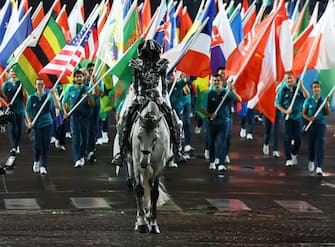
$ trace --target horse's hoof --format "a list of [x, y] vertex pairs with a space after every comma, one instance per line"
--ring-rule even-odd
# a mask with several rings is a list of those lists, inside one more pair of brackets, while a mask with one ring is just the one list
[[150, 232], [150, 228], [149, 225], [139, 225], [137, 228], [139, 233], [149, 233]]
[[153, 225], [152, 227], [151, 225], [151, 229], [150, 233], [156, 234], [160, 234], [160, 230], [158, 226], [159, 225]]

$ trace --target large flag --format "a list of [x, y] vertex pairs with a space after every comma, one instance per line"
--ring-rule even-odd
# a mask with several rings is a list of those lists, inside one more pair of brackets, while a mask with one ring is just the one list
[[[4, 5], [0, 11], [0, 46], [2, 43], [4, 36], [5, 35], [8, 24], [9, 21], [12, 13], [12, 2], [10, 1], [6, 1]], [[1, 46], [0, 47], [1, 50]]]
[[85, 17], [84, 14], [84, 4], [83, 0], [77, 0], [73, 8], [68, 17], [70, 26], [71, 37], [75, 37], [78, 32], [78, 28], [79, 30], [84, 24]]
[[178, 42], [181, 42], [184, 38], [188, 32], [191, 28], [193, 23], [192, 24], [192, 20], [189, 15], [187, 11], [187, 7], [185, 6], [179, 10], [176, 17], [176, 31], [178, 35]]
[[145, 0], [144, 3], [141, 16], [141, 29], [143, 33], [147, 28], [149, 25], [151, 18], [151, 7], [150, 0]]
[[75, 68], [78, 64], [85, 53], [84, 47], [85, 47], [91, 34], [93, 26], [97, 24], [95, 20], [93, 24], [84, 26], [80, 32], [73, 38], [71, 42], [64, 47], [61, 52], [54, 57], [38, 74], [50, 74], [58, 76], [62, 75], [64, 72], [67, 76], [71, 75]]
[[[27, 47], [23, 52], [17, 59], [17, 61], [13, 68], [17, 75], [20, 79], [24, 87], [29, 94], [35, 92], [35, 80], [39, 77], [45, 80], [46, 87], [51, 88], [58, 78], [56, 76], [43, 74], [39, 76], [38, 72], [52, 60], [62, 49], [66, 45], [66, 41], [63, 34], [61, 28], [57, 24], [53, 18], [51, 17], [47, 23], [47, 25], [41, 26], [42, 30], [41, 34], [36, 43], [33, 47]], [[67, 83], [70, 81], [66, 78], [63, 78], [62, 83]]]
[[257, 25], [253, 34], [248, 35], [245, 39], [233, 52], [229, 57], [226, 64], [226, 76], [230, 76], [237, 77], [235, 84], [236, 89], [242, 98], [243, 103], [253, 98], [257, 91], [257, 87], [259, 80], [260, 72], [262, 67], [265, 49], [270, 32], [270, 28], [277, 13], [277, 11], [270, 15], [265, 18], [261, 23]]
[[[204, 77], [211, 74], [210, 59], [211, 37], [212, 29], [212, 25], [216, 10], [215, 7], [215, 0], [211, 0], [207, 2], [207, 3], [204, 11], [202, 15], [202, 23], [208, 17], [208, 21], [206, 25], [203, 29], [198, 38], [191, 46], [189, 50], [186, 53], [177, 66], [177, 69], [190, 75], [200, 77]], [[194, 61], [198, 61], [195, 64]]]
[[68, 18], [66, 10], [66, 6], [65, 4], [59, 13], [56, 20], [57, 23], [61, 28], [65, 37], [66, 41], [66, 42], [70, 42], [70, 41], [72, 38], [69, 25]]
[[19, 24], [15, 30], [9, 38], [7, 43], [6, 43], [1, 47], [0, 54], [0, 67], [5, 68], [8, 60], [14, 52], [20, 45], [28, 36], [32, 31], [32, 25], [31, 20], [30, 9], [26, 14], [21, 20]]
[[236, 47], [236, 43], [234, 37], [234, 35], [230, 26], [225, 9], [221, 9], [213, 21], [212, 41], [211, 44], [211, 65], [212, 73], [216, 73], [218, 67], [222, 67], [226, 65], [226, 60], [230, 55]]
[[40, 23], [44, 17], [45, 16], [44, 12], [43, 3], [42, 0], [36, 8], [32, 16], [32, 24], [34, 30]]

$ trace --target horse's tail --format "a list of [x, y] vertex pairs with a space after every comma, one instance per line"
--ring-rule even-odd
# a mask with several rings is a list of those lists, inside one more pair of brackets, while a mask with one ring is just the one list
[[159, 206], [163, 206], [165, 204], [170, 200], [170, 196], [167, 192], [166, 188], [162, 181], [160, 179], [159, 184], [159, 197], [157, 203], [158, 208]]

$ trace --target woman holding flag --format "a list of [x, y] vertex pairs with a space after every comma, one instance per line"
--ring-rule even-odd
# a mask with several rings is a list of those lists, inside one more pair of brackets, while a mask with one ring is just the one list
[[34, 163], [32, 168], [34, 173], [39, 173], [42, 175], [47, 175], [47, 167], [48, 159], [50, 148], [50, 144], [53, 122], [53, 118], [51, 112], [51, 104], [54, 104], [56, 108], [60, 109], [60, 103], [58, 98], [53, 90], [50, 91], [52, 98], [48, 97], [48, 102], [43, 109], [41, 113], [33, 125], [32, 121], [35, 117], [39, 111], [44, 101], [47, 99], [48, 93], [45, 92], [45, 84], [43, 80], [38, 78], [35, 83], [36, 87], [36, 93], [30, 95], [27, 101], [26, 109], [26, 113], [27, 127], [31, 130], [33, 127], [34, 139]]
[[[313, 95], [305, 100], [303, 106], [302, 114], [304, 119], [312, 123], [308, 131], [308, 153], [309, 159], [308, 168], [310, 172], [314, 171], [316, 164], [316, 174], [322, 176], [323, 174], [324, 147], [327, 129], [326, 124], [325, 116], [330, 114], [330, 107], [328, 102], [331, 96], [327, 96], [327, 100], [323, 107], [321, 103], [325, 100], [321, 96], [321, 87], [320, 82], [314, 81], [311, 86]], [[316, 115], [316, 113], [320, 107], [324, 108]]]

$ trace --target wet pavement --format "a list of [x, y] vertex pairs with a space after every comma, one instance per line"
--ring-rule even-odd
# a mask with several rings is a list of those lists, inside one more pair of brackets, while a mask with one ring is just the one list
[[[262, 155], [262, 123], [255, 123], [254, 140], [239, 139], [239, 118], [234, 118], [234, 129], [230, 154], [231, 163], [227, 172], [212, 171], [208, 169], [208, 163], [203, 157], [204, 134], [192, 135], [192, 145], [195, 149], [189, 161], [178, 168], [169, 168], [165, 170], [164, 183], [172, 199], [159, 209], [158, 220], [162, 233], [158, 235], [136, 233], [134, 229], [135, 215], [135, 201], [132, 193], [128, 192], [123, 169], [120, 176], [116, 178], [114, 168], [107, 163], [111, 157], [111, 143], [97, 146], [97, 162], [78, 169], [73, 168], [71, 160], [70, 141], [66, 144], [67, 150], [62, 152], [52, 148], [47, 176], [32, 174], [32, 147], [30, 139], [25, 136], [13, 173], [0, 177], [0, 246], [44, 246], [48, 244], [59, 246], [288, 246], [335, 246], [335, 136], [335, 118], [333, 113], [329, 120], [325, 159], [325, 176], [321, 177], [307, 171], [307, 141], [303, 143], [298, 159], [300, 163], [295, 167], [285, 168], [283, 158]], [[7, 136], [0, 134], [0, 160], [2, 164], [6, 161], [8, 149]], [[109, 136], [113, 137], [115, 128], [111, 128]]]

